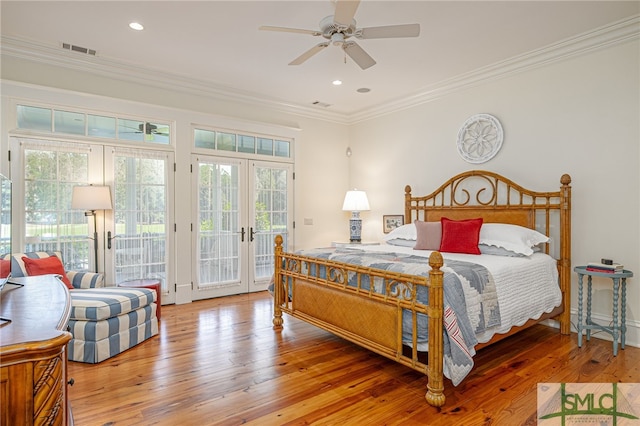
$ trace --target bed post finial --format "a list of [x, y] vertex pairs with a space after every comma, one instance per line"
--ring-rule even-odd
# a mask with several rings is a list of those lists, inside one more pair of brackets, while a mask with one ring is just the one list
[[571, 178], [569, 174], [563, 174], [560, 180], [562, 185], [560, 189], [560, 201], [561, 205], [560, 216], [560, 260], [559, 264], [560, 268], [560, 274], [559, 278], [561, 290], [563, 294], [563, 311], [558, 318], [561, 334], [568, 335], [571, 333], [571, 317], [570, 313], [571, 307], [571, 237]]
[[431, 268], [429, 272], [429, 298], [428, 331], [429, 345], [427, 374], [428, 378], [427, 391], [425, 398], [430, 405], [437, 407], [443, 406], [445, 402], [443, 376], [443, 277], [443, 273], [440, 269], [444, 263], [443, 258], [440, 252], [434, 251], [429, 257], [429, 264]]
[[284, 303], [284, 290], [282, 285], [283, 281], [281, 276], [282, 260], [282, 249], [283, 240], [282, 236], [278, 234], [275, 238], [275, 246], [274, 251], [275, 265], [273, 279], [274, 314], [272, 322], [274, 330], [283, 330], [283, 322], [281, 304]]
[[414, 220], [413, 219], [411, 215], [411, 192], [412, 190], [410, 185], [406, 185], [405, 188], [405, 215], [404, 220], [406, 224], [410, 223]]

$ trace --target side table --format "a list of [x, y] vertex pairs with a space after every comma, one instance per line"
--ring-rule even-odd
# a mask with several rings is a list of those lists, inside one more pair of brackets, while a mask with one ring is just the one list
[[156, 315], [159, 322], [161, 318], [161, 281], [157, 279], [138, 279], [136, 280], [125, 281], [117, 284], [118, 287], [139, 288], [146, 288], [151, 289], [156, 291], [156, 299], [157, 308]]
[[[612, 273], [589, 271], [586, 266], [578, 266], [573, 269], [578, 274], [578, 322], [577, 326], [578, 340], [578, 347], [582, 347], [582, 331], [586, 329], [586, 340], [589, 341], [591, 336], [591, 330], [599, 330], [604, 331], [612, 335], [613, 341], [613, 355], [617, 357], [618, 349], [618, 339], [620, 339], [620, 346], [623, 350], [625, 345], [626, 321], [626, 278], [633, 277], [633, 272], [626, 270], [620, 272]], [[594, 323], [591, 319], [592, 293], [592, 277], [602, 277], [612, 279], [613, 285], [613, 303], [612, 326], [604, 326]], [[583, 325], [583, 279], [586, 274], [587, 278], [587, 296], [586, 319]], [[621, 312], [621, 320], [619, 324], [618, 320], [618, 314], [619, 304]], [[622, 287], [621, 298], [619, 298], [619, 293], [620, 287]]]

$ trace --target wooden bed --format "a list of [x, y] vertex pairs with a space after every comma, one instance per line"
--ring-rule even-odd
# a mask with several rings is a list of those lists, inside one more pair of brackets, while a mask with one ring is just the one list
[[[428, 375], [426, 401], [433, 406], [442, 406], [445, 402], [443, 372], [443, 288], [442, 255], [438, 252], [432, 252], [428, 260], [431, 270], [428, 277], [403, 274], [283, 252], [282, 238], [277, 236], [275, 242], [274, 307], [273, 325], [275, 330], [283, 329], [283, 312], [326, 330], [370, 350]], [[488, 342], [475, 348], [486, 346], [546, 319], [558, 320], [561, 334], [570, 334], [571, 242], [571, 177], [565, 174], [561, 178], [559, 191], [543, 192], [528, 190], [508, 179], [493, 172], [475, 170], [462, 173], [448, 180], [427, 196], [412, 196], [410, 185], [405, 188], [405, 223], [411, 223], [415, 220], [438, 221], [443, 217], [456, 220], [482, 217], [485, 223], [510, 223], [534, 229], [552, 238], [551, 242], [544, 245], [544, 250], [557, 260], [562, 301], [561, 305], [550, 313], [512, 329], [506, 334], [496, 335]], [[428, 316], [428, 350], [426, 362], [423, 354], [416, 349], [416, 320], [418, 312]], [[413, 323], [413, 343], [409, 348], [402, 343], [402, 310], [410, 310]], [[363, 275], [369, 280], [383, 280], [387, 294], [379, 294], [359, 286]], [[428, 286], [429, 304], [425, 305], [415, 300], [418, 286]], [[347, 277], [358, 274], [357, 286], [347, 285]], [[316, 273], [320, 268], [326, 271], [326, 278]]]

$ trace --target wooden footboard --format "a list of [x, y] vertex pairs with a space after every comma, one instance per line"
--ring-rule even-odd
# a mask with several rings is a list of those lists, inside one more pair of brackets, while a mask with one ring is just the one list
[[[275, 242], [274, 315], [273, 323], [274, 329], [279, 330], [283, 327], [283, 312], [326, 330], [379, 354], [426, 374], [428, 378], [427, 402], [435, 406], [441, 406], [445, 403], [443, 380], [443, 274], [440, 270], [443, 264], [442, 256], [437, 252], [432, 253], [429, 259], [430, 271], [429, 278], [362, 267], [339, 262], [317, 259], [284, 252], [282, 246], [282, 236], [277, 236]], [[418, 356], [418, 314], [428, 315], [428, 365], [421, 362]], [[403, 310], [411, 313], [413, 333], [410, 356], [403, 354], [402, 330]], [[419, 286], [428, 287], [429, 305], [422, 304], [416, 299]], [[383, 294], [375, 292], [369, 282], [384, 290]]]

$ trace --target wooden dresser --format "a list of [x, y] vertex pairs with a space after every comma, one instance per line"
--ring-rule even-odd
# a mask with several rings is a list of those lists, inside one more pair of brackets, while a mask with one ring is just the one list
[[67, 359], [66, 346], [72, 336], [66, 331], [70, 313], [70, 300], [69, 291], [63, 283], [52, 275], [35, 277], [15, 278], [15, 282], [23, 283], [25, 287], [17, 287], [7, 284], [0, 295], [1, 302], [0, 317], [12, 320], [0, 327], [0, 402], [1, 409], [0, 425], [68, 425], [73, 423], [67, 397]]

